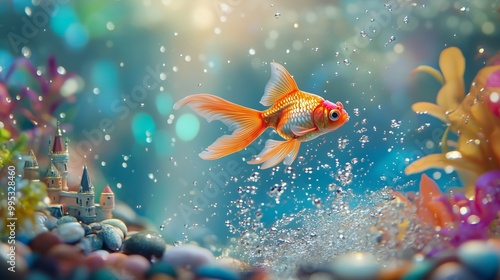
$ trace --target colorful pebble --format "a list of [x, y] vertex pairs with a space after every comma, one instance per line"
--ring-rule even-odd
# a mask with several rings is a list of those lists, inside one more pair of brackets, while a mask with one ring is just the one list
[[108, 219], [100, 222], [100, 224], [105, 225], [111, 225], [115, 227], [120, 229], [125, 237], [126, 235], [127, 237], [127, 227], [125, 224], [125, 223], [118, 219]]
[[184, 245], [176, 247], [167, 250], [163, 256], [162, 261], [177, 267], [181, 267], [190, 269], [195, 270], [202, 265], [211, 263], [215, 261], [213, 254], [207, 249], [192, 245]]
[[105, 247], [110, 250], [115, 252], [119, 250], [121, 248], [123, 241], [123, 234], [120, 230], [113, 226], [109, 225], [102, 225], [102, 236], [104, 247]]
[[336, 257], [333, 261], [331, 265], [332, 273], [337, 277], [343, 279], [374, 279], [379, 272], [380, 268], [373, 255], [363, 252], [355, 252]]
[[130, 255], [136, 254], [142, 256], [149, 260], [150, 260], [154, 257], [158, 259], [162, 257], [165, 251], [166, 244], [162, 236], [157, 232], [149, 230], [145, 230], [134, 234], [127, 238], [124, 242], [123, 253]]
[[80, 239], [84, 237], [85, 232], [83, 228], [80, 223], [76, 222], [68, 222], [61, 224], [57, 227], [56, 231], [57, 233], [62, 239], [65, 243], [69, 243], [69, 244], [78, 242]]

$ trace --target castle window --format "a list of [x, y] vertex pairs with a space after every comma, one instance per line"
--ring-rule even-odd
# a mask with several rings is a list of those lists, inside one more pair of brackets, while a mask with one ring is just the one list
[[86, 206], [88, 206], [89, 205], [89, 201], [87, 200], [86, 202]]
[[52, 184], [54, 184], [54, 180], [52, 178]]
[[67, 164], [64, 165], [64, 170], [67, 171]]
[[76, 204], [79, 204], [78, 198], [76, 198]]
[[82, 215], [81, 214], [79, 210], [78, 212], [78, 216]]

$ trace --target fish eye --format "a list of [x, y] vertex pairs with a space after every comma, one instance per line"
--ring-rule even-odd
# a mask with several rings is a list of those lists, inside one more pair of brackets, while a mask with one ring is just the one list
[[340, 114], [338, 110], [334, 109], [329, 112], [329, 117], [331, 121], [335, 121], [339, 119], [340, 118]]

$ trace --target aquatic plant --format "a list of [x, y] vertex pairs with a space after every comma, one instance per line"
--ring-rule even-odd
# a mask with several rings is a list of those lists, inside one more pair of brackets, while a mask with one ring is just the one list
[[[500, 169], [500, 115], [499, 111], [500, 87], [500, 65], [496, 65], [495, 60], [490, 61], [491, 65], [486, 66], [479, 71], [471, 84], [469, 92], [465, 95], [463, 75], [465, 70], [465, 60], [460, 50], [454, 46], [442, 51], [439, 62], [442, 73], [435, 69], [427, 66], [420, 66], [414, 71], [419, 72], [426, 72], [437, 78], [443, 85], [437, 95], [436, 104], [425, 102], [420, 102], [413, 104], [412, 109], [418, 113], [429, 114], [441, 120], [447, 124], [448, 128], [444, 134], [441, 142], [442, 153], [428, 155], [413, 162], [405, 170], [406, 175], [423, 171], [430, 168], [442, 168], [446, 170], [456, 170], [465, 187], [465, 192], [468, 197], [474, 195], [474, 185], [478, 177], [488, 171]], [[458, 135], [457, 143], [450, 142], [447, 138], [449, 130]], [[450, 146], [455, 146], [455, 150], [450, 150]]]
[[15, 157], [23, 150], [26, 144], [27, 140], [26, 136], [23, 134], [15, 141], [11, 139], [11, 134], [8, 130], [4, 128], [0, 128], [0, 172], [4, 166], [10, 164]]
[[[44, 183], [39, 181], [35, 181], [29, 182], [26, 180], [19, 181], [15, 175], [18, 174], [16, 167], [17, 159], [21, 158], [21, 154], [26, 150], [27, 136], [22, 134], [15, 140], [11, 139], [10, 132], [4, 128], [0, 128], [0, 182], [2, 197], [0, 201], [0, 225], [2, 229], [0, 232], [0, 239], [9, 235], [9, 229], [7, 226], [9, 217], [15, 217], [17, 223], [21, 229], [30, 222], [34, 223], [35, 212], [45, 207], [45, 199], [47, 195], [46, 191], [46, 187]], [[8, 192], [14, 192], [15, 200], [8, 200], [13, 195]], [[13, 189], [8, 189], [9, 185]], [[11, 171], [10, 174], [6, 171]], [[11, 166], [14, 168], [7, 168]]]
[[[56, 112], [63, 103], [67, 102], [71, 103], [76, 101], [75, 94], [81, 86], [80, 78], [74, 73], [67, 73], [63, 67], [56, 64], [55, 56], [50, 56], [47, 62], [47, 72], [44, 76], [41, 70], [36, 68], [27, 58], [18, 58], [5, 72], [3, 76], [0, 75], [0, 127], [4, 128], [11, 133], [13, 137], [18, 137], [23, 130], [30, 138], [43, 133], [46, 127], [54, 127], [56, 122], [55, 116]], [[14, 76], [18, 73], [25, 73], [36, 81], [33, 85], [28, 82], [17, 82]], [[36, 128], [27, 130], [19, 127], [19, 118], [23, 117], [33, 124]]]
[[409, 208], [413, 207], [417, 208], [415, 213], [421, 225], [427, 226], [443, 237], [451, 246], [458, 246], [469, 240], [482, 239], [487, 239], [499, 233], [496, 227], [498, 223], [498, 214], [500, 210], [500, 170], [495, 170], [487, 172], [479, 177], [475, 185], [475, 192], [473, 198], [467, 198], [464, 193], [458, 192], [450, 194], [443, 194], [440, 190], [436, 182], [423, 173], [421, 177], [419, 195], [414, 195], [410, 193], [405, 196], [399, 193], [394, 192], [393, 195], [397, 198], [404, 200]]

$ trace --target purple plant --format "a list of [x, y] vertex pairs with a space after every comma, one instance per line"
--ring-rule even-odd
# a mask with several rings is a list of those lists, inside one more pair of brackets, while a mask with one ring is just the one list
[[[53, 127], [56, 123], [54, 115], [59, 107], [66, 102], [73, 103], [76, 99], [74, 94], [77, 88], [73, 86], [74, 91], [70, 91], [62, 89], [68, 81], [77, 77], [76, 73], [68, 73], [61, 67], [56, 64], [55, 56], [51, 56], [48, 60], [47, 65], [47, 72], [44, 76], [27, 58], [19, 58], [8, 68], [4, 76], [0, 76], [0, 120], [3, 124], [5, 129], [11, 132], [13, 137], [17, 137], [22, 130], [18, 124], [18, 117], [23, 117], [33, 123], [35, 128], [30, 131], [24, 131], [31, 136], [43, 132], [45, 127]], [[14, 82], [12, 78], [17, 71], [25, 71], [35, 80], [35, 84], [31, 85], [25, 84], [21, 84]]]
[[490, 235], [490, 230], [492, 225], [498, 218], [498, 214], [500, 210], [500, 170], [494, 170], [485, 173], [476, 180], [475, 194], [473, 198], [468, 198], [462, 193], [456, 193], [450, 196], [441, 196], [434, 199], [433, 203], [441, 205], [440, 210], [445, 210], [445, 213], [434, 213], [440, 216], [447, 216], [452, 218], [452, 221], [448, 222], [445, 227], [438, 230], [442, 235], [449, 237], [452, 245], [457, 246], [467, 241], [475, 239], [487, 239]]

